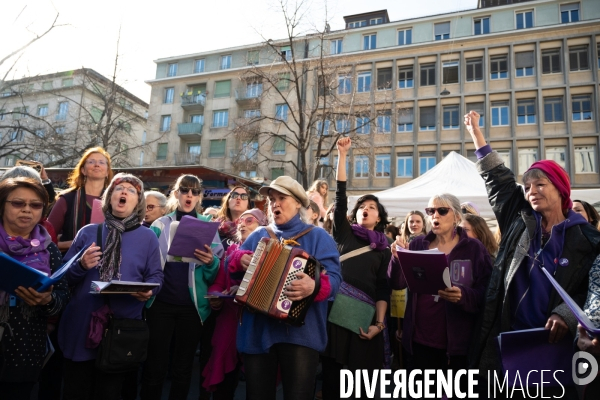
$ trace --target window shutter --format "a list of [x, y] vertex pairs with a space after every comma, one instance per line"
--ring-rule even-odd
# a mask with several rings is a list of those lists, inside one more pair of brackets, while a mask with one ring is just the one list
[[229, 80], [225, 81], [220, 81], [216, 82], [215, 88], [215, 92], [214, 97], [230, 97], [231, 81]]
[[435, 111], [435, 106], [431, 106], [433, 107], [421, 107], [420, 112], [420, 126], [435, 126], [436, 124]]
[[450, 22], [447, 22], [443, 23], [435, 24], [434, 29], [435, 36], [436, 35], [450, 34]]
[[402, 109], [398, 110], [398, 123], [400, 124], [404, 124], [413, 123], [414, 119], [413, 110], [412, 108], [408, 109]]
[[516, 68], [526, 68], [533, 67], [534, 65], [534, 53], [531, 51], [527, 52], [522, 52], [516, 53]]

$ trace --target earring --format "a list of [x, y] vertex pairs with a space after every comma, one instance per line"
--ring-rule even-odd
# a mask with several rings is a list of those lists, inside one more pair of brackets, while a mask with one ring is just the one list
[[456, 237], [457, 231], [457, 225], [455, 221], [454, 226], [454, 228], [452, 234], [451, 239], [454, 239], [455, 235]]

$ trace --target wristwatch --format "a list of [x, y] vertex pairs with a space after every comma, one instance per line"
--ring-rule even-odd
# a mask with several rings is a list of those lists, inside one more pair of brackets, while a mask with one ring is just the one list
[[379, 328], [381, 332], [382, 331], [384, 331], [382, 330], [386, 328], [384, 327], [386, 327], [384, 323], [379, 321], [376, 321], [375, 326]]

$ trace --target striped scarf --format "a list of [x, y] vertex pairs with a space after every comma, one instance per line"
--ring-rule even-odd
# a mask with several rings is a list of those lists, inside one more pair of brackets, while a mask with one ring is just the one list
[[121, 245], [122, 239], [121, 234], [127, 230], [135, 227], [139, 225], [139, 217], [135, 212], [122, 220], [116, 218], [108, 210], [105, 214], [105, 225], [108, 229], [108, 233], [105, 244], [101, 264], [98, 268], [101, 281], [108, 282], [114, 278], [121, 279], [120, 269], [122, 258]]

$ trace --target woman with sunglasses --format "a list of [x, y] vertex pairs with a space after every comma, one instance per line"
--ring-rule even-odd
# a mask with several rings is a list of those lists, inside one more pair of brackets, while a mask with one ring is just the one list
[[[210, 305], [215, 310], [220, 310], [215, 318], [216, 326], [211, 342], [212, 350], [210, 358], [201, 373], [204, 378], [202, 385], [207, 392], [211, 392], [214, 400], [233, 400], [238, 381], [238, 376], [241, 365], [241, 360], [236, 348], [237, 325], [239, 324], [240, 308], [231, 298], [210, 298]], [[267, 217], [261, 210], [254, 208], [243, 213], [238, 220], [236, 241], [230, 245], [221, 261], [221, 265], [214, 283], [208, 290], [209, 293], [221, 293], [231, 295], [235, 295], [245, 272], [240, 263], [241, 256], [253, 253], [249, 251], [237, 251], [249, 235], [259, 227], [268, 225]]]
[[51, 211], [48, 220], [54, 227], [57, 234], [60, 238], [58, 245], [60, 250], [65, 253], [68, 251], [77, 232], [84, 226], [90, 223], [92, 206], [95, 199], [100, 199], [108, 184], [113, 178], [110, 155], [102, 147], [95, 147], [87, 150], [70, 174], [67, 181], [69, 188], [62, 192]]
[[[152, 231], [140, 226], [146, 209], [142, 181], [133, 175], [120, 173], [114, 176], [107, 189], [101, 205], [105, 220], [102, 224], [89, 224], [79, 231], [65, 257], [69, 259], [85, 248], [78, 262], [70, 267], [66, 274], [73, 298], [64, 311], [58, 333], [58, 340], [64, 355], [64, 400], [83, 399], [121, 400], [123, 388], [129, 386], [132, 372], [106, 373], [96, 369], [97, 348], [88, 342], [92, 313], [108, 305], [115, 318], [141, 319], [145, 303], [151, 296], [156, 294], [160, 288], [129, 294], [98, 295], [90, 293], [91, 281], [108, 282], [112, 280], [158, 283], [163, 282], [158, 241]], [[98, 242], [99, 235], [102, 243]]]
[[[484, 246], [478, 240], [470, 238], [464, 230], [459, 226], [462, 216], [459, 199], [448, 193], [432, 197], [426, 210], [432, 230], [426, 235], [415, 238], [409, 244], [409, 250], [425, 250], [436, 249], [446, 254], [450, 271], [464, 271], [462, 279], [454, 279], [452, 287], [437, 291], [437, 295], [420, 294], [407, 292], [407, 304], [403, 324], [402, 343], [405, 350], [410, 356], [410, 369], [435, 369], [456, 371], [468, 367], [467, 357], [471, 339], [475, 333], [475, 323], [483, 305], [484, 296], [492, 269], [491, 259]], [[399, 263], [396, 246], [392, 246], [393, 255], [390, 267], [390, 281], [393, 289], [405, 289], [407, 285]], [[403, 242], [397, 240], [396, 245], [403, 246]]]
[[588, 289], [589, 271], [600, 248], [600, 233], [581, 216], [572, 210], [570, 181], [567, 173], [560, 165], [551, 160], [536, 161], [522, 176], [523, 186], [517, 184], [514, 173], [506, 167], [501, 156], [488, 145], [479, 127], [479, 113], [472, 111], [464, 116], [464, 123], [474, 142], [478, 159], [476, 166], [485, 182], [489, 200], [498, 222], [502, 237], [483, 312], [482, 324], [474, 344], [473, 355], [473, 367], [481, 370], [480, 378], [483, 382], [489, 370], [498, 369], [500, 365], [495, 346], [495, 338], [502, 332], [535, 328], [549, 329], [549, 342], [556, 343], [569, 332], [575, 335], [577, 322], [568, 308], [541, 270], [542, 266], [555, 276], [556, 280], [581, 307], [584, 303]]
[[230, 243], [234, 241], [237, 234], [237, 222], [242, 213], [246, 212], [250, 207], [250, 200], [248, 190], [243, 186], [236, 186], [223, 198], [221, 208], [217, 215], [217, 221], [221, 223], [219, 230], [219, 234], [221, 238], [224, 249], [226, 250]]
[[341, 138], [336, 142], [339, 156], [336, 174], [337, 186], [333, 216], [333, 236], [341, 256], [362, 249], [369, 250], [341, 262], [342, 281], [339, 292], [360, 301], [366, 302], [376, 309], [369, 327], [365, 330], [361, 327], [355, 332], [330, 322], [327, 323], [328, 339], [327, 347], [322, 356], [323, 374], [323, 399], [335, 399], [340, 397], [340, 371], [344, 368], [354, 371], [359, 369], [372, 371], [383, 368], [387, 358], [384, 349], [384, 338], [387, 334], [385, 318], [390, 296], [387, 271], [391, 255], [387, 238], [383, 232], [388, 223], [387, 212], [376, 196], [366, 195], [359, 198], [350, 214], [350, 222], [347, 216], [348, 205], [346, 191], [346, 158], [351, 146], [351, 138]]
[[[69, 301], [69, 290], [65, 279], [41, 293], [32, 288], [19, 287], [16, 291], [16, 298], [0, 289], [0, 332], [0, 371], [0, 398], [21, 400], [28, 399], [42, 369], [47, 352], [47, 318], [59, 314]], [[34, 269], [49, 275], [62, 265], [62, 256], [46, 230], [39, 222], [48, 206], [48, 194], [39, 180], [21, 177], [4, 179], [0, 184], [0, 252]]]
[[216, 276], [223, 250], [217, 233], [212, 244], [202, 249], [194, 249], [198, 263], [191, 263], [172, 261], [167, 255], [171, 239], [171, 223], [179, 220], [185, 216], [190, 216], [209, 222], [211, 218], [200, 214], [202, 195], [201, 180], [194, 175], [181, 175], [177, 180], [168, 200], [168, 205], [176, 210], [154, 221], [150, 229], [154, 231], [158, 237], [164, 274], [164, 282], [161, 291], [152, 302], [147, 314], [147, 319], [150, 332], [150, 339], [148, 355], [143, 371], [141, 396], [142, 400], [151, 399], [161, 399], [163, 386], [169, 365], [169, 353], [172, 337], [175, 336], [171, 365], [172, 378], [169, 399], [186, 399], [189, 391], [194, 357], [203, 328], [203, 324], [211, 313], [209, 300], [205, 298], [208, 286], [212, 284]]
[[167, 209], [167, 200], [166, 196], [161, 193], [157, 191], [146, 191], [144, 194], [146, 201], [146, 210], [144, 218], [142, 225], [146, 227], [150, 227], [155, 220], [163, 216]]

